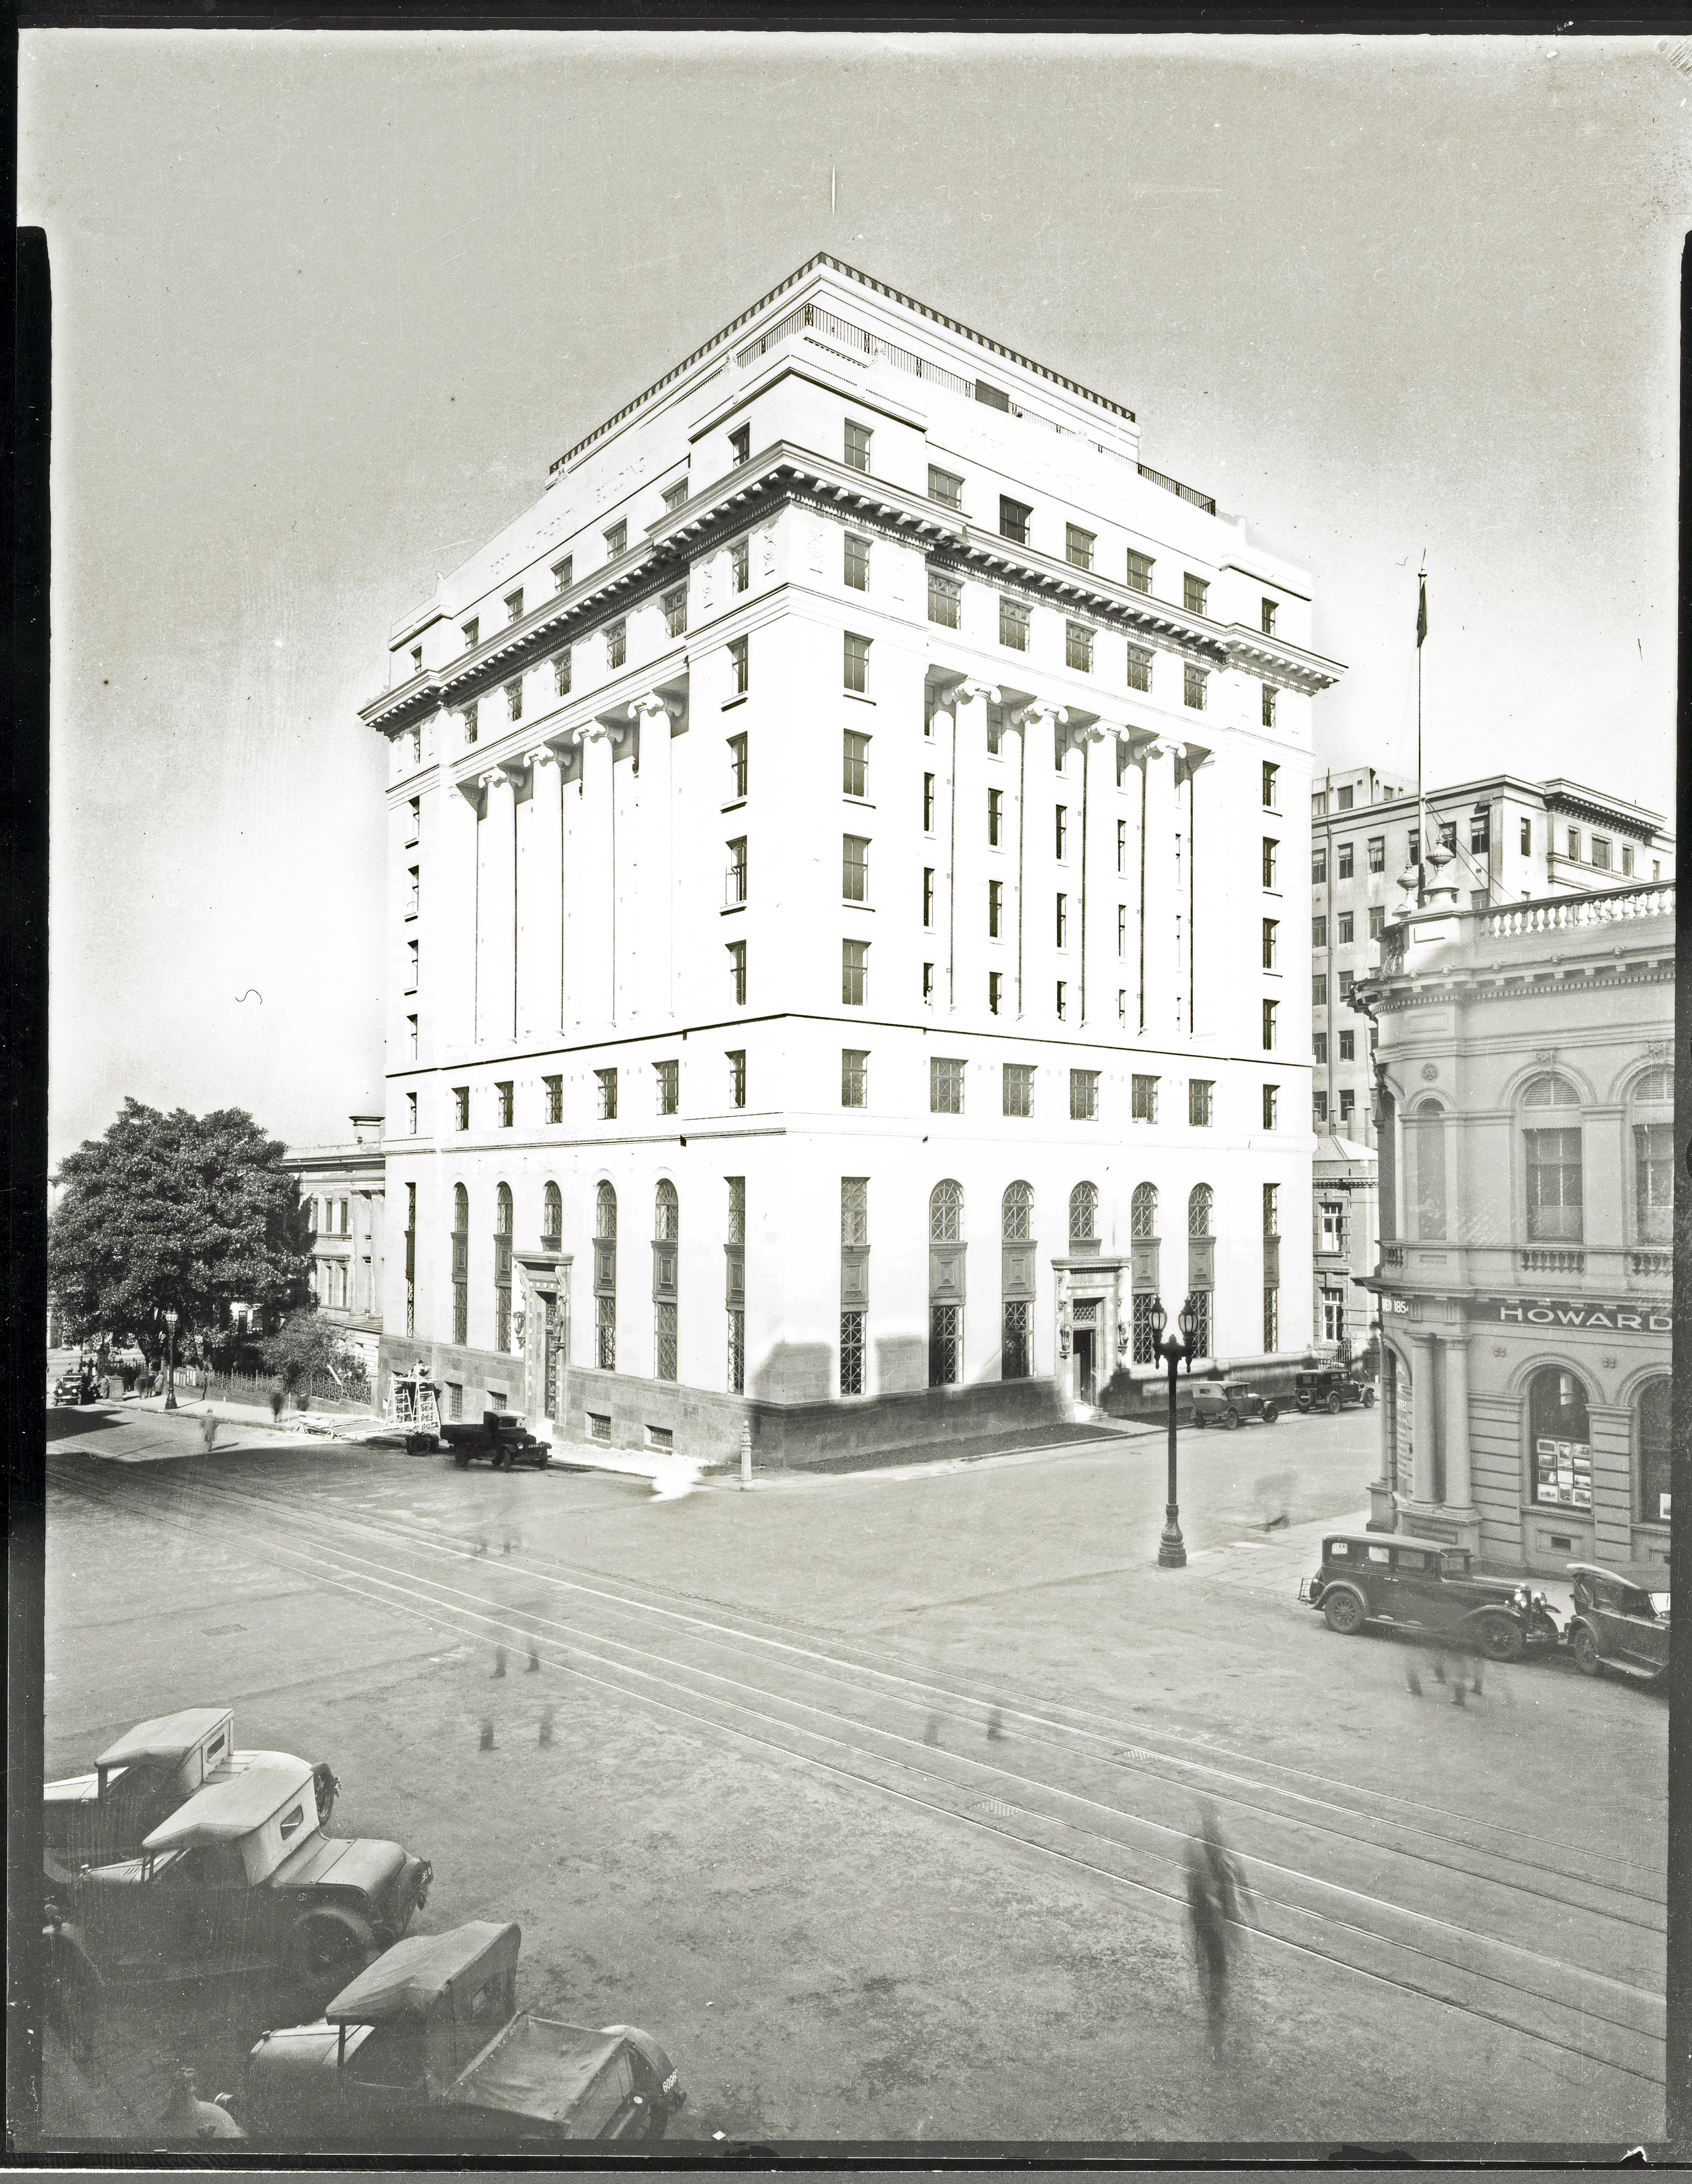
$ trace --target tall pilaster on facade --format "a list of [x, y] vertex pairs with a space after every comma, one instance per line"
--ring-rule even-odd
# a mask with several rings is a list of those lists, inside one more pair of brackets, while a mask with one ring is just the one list
[[[473, 776], [444, 788], [439, 797], [439, 827], [436, 853], [425, 861], [422, 877], [427, 937], [418, 1011], [427, 1017], [432, 1052], [474, 1044], [477, 1018], [479, 828], [483, 792]], [[433, 1128], [444, 1127], [442, 1117], [430, 1117]]]
[[517, 933], [515, 783], [508, 768], [499, 766], [477, 777], [485, 800], [479, 834], [477, 863], [477, 1042], [509, 1041], [516, 1031]]
[[1203, 973], [1201, 905], [1219, 895], [1219, 875], [1214, 869], [1201, 871], [1200, 861], [1208, 850], [1201, 845], [1201, 792], [1198, 777], [1212, 758], [1211, 748], [1188, 738], [1175, 750], [1175, 785], [1181, 870], [1178, 915], [1182, 942], [1177, 952], [1181, 987], [1177, 997], [1179, 1022], [1189, 1038], [1196, 1033], [1203, 1001], [1202, 992]]
[[[1051, 823], [1054, 800], [1049, 790], [1058, 777], [1050, 770], [1055, 752], [1055, 734], [1069, 720], [1068, 708], [1060, 704], [1033, 699], [1017, 707], [1010, 717], [1023, 742], [1019, 822], [1019, 925], [1020, 1013], [1038, 1021], [1050, 1018], [1055, 1010], [1055, 981], [1064, 974], [1058, 970], [1053, 918], [1056, 869]], [[1044, 777], [1049, 791], [1042, 794], [1038, 783]]]
[[[997, 968], [1003, 948], [990, 942], [988, 930], [988, 885], [994, 861], [988, 855], [987, 822], [986, 706], [999, 700], [997, 687], [959, 680], [938, 694], [933, 727], [948, 737], [952, 755], [952, 797], [956, 842], [951, 861], [950, 909], [951, 983], [953, 988], [952, 1008], [969, 1016], [979, 1016], [988, 1009], [989, 970]], [[1001, 991], [1001, 1012], [1010, 1007], [1007, 983]]]
[[1410, 1339], [1413, 1354], [1412, 1373], [1412, 1501], [1426, 1507], [1436, 1502], [1436, 1407], [1434, 1379], [1437, 1348], [1432, 1334], [1416, 1332]]
[[525, 841], [518, 862], [519, 1035], [530, 1036], [557, 1029], [561, 1021], [563, 888], [563, 767], [560, 750], [545, 743], [525, 755], [532, 783]]
[[1108, 1033], [1115, 1031], [1114, 874], [1114, 819], [1116, 802], [1114, 777], [1114, 732], [1097, 721], [1069, 729], [1071, 743], [1081, 752], [1081, 808], [1080, 816], [1080, 962], [1078, 1021], [1081, 1025]]
[[581, 950], [572, 962], [572, 985], [579, 998], [580, 1021], [584, 1023], [608, 1023], [615, 1020], [619, 934], [615, 884], [617, 856], [614, 765], [615, 748], [626, 736], [625, 727], [611, 722], [594, 719], [574, 730], [575, 741], [582, 747], [583, 784], [579, 855], [573, 860], [572, 909], [580, 908], [580, 923], [572, 921]]
[[1466, 1329], [1460, 1329], [1444, 1341], [1444, 1504], [1455, 1512], [1467, 1515], [1471, 1505], [1469, 1390], [1469, 1357]]
[[637, 969], [634, 1014], [667, 1020], [674, 1013], [673, 912], [670, 898], [674, 884], [673, 722], [681, 713], [680, 700], [654, 691], [631, 703], [628, 709], [638, 740], [639, 777], [637, 917], [632, 951]]

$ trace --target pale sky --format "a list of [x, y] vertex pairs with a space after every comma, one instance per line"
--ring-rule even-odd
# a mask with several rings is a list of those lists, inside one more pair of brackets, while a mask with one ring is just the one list
[[55, 300], [51, 1156], [104, 1128], [126, 1093], [161, 1106], [243, 1106], [295, 1145], [346, 1137], [348, 1112], [380, 1101], [383, 746], [355, 715], [383, 682], [389, 622], [542, 491], [550, 460], [820, 248], [1136, 410], [1144, 460], [1209, 493], [1314, 576], [1315, 644], [1350, 671], [1315, 707], [1318, 761], [1414, 772], [1414, 573], [1427, 552], [1431, 631], [1425, 658], [1427, 779], [1564, 774], [1672, 813], [1678, 258], [1689, 218], [1692, 59], [1663, 40], [835, 37], [25, 31], [21, 36], [19, 220], [47, 230]]

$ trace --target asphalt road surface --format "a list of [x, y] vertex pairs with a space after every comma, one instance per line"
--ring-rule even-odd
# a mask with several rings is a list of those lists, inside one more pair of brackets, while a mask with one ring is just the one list
[[[50, 1417], [46, 1758], [50, 1775], [77, 1770], [135, 1719], [193, 1703], [232, 1702], [238, 1741], [331, 1760], [344, 1783], [332, 1831], [398, 1839], [436, 1867], [424, 1930], [490, 1917], [522, 1925], [519, 2003], [544, 2015], [646, 2025], [671, 2049], [690, 2096], [671, 2134], [727, 2149], [803, 2141], [1084, 2146], [1478, 2148], [1505, 2142], [1616, 2153], [1661, 2132], [1667, 1703], [1649, 1689], [1579, 1677], [1561, 1660], [1488, 1669], [1484, 1694], [1458, 1708], [1413, 1644], [1382, 1634], [1340, 1639], [1295, 1597], [1324, 1524], [1359, 1513], [1378, 1424], [1368, 1413], [1181, 1437], [1185, 1572], [1154, 1567], [1164, 1486], [1161, 1439], [1120, 1439], [959, 1465], [710, 1484], [672, 1499], [625, 1475], [455, 1471], [448, 1458], [252, 1437], [205, 1457], [197, 1420], [113, 1409]], [[280, 2004], [248, 1983], [212, 1981], [137, 1997], [111, 2014], [90, 2075], [143, 2141], [185, 2059], [207, 2095], [237, 2083], [245, 2043]], [[1208, 1798], [1249, 1886], [1220, 2046], [1211, 2046], [1187, 1934], [1182, 1860]]]

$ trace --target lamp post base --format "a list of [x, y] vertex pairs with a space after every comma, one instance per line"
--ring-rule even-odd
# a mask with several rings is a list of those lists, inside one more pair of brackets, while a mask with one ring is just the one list
[[1175, 1508], [1170, 1507], [1167, 1513], [1167, 1521], [1160, 1536], [1157, 1564], [1161, 1568], [1185, 1568], [1187, 1557]]

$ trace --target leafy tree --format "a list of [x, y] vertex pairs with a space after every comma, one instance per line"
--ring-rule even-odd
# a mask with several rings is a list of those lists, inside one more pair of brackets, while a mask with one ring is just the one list
[[306, 1296], [310, 1273], [297, 1178], [282, 1165], [286, 1147], [265, 1135], [249, 1114], [232, 1108], [196, 1117], [180, 1108], [168, 1115], [130, 1099], [103, 1138], [88, 1140], [63, 1162], [57, 1179], [64, 1190], [48, 1229], [48, 1277], [73, 1338], [103, 1331], [163, 1339], [162, 1316], [168, 1307], [179, 1312], [178, 1349], [187, 1334], [216, 1334], [237, 1303], [271, 1320]]
[[321, 1373], [344, 1382], [349, 1379], [344, 1332], [335, 1323], [319, 1316], [313, 1304], [293, 1313], [278, 1332], [261, 1345], [265, 1364], [277, 1377], [286, 1392], [293, 1393], [304, 1384], [309, 1394], [312, 1376]]

